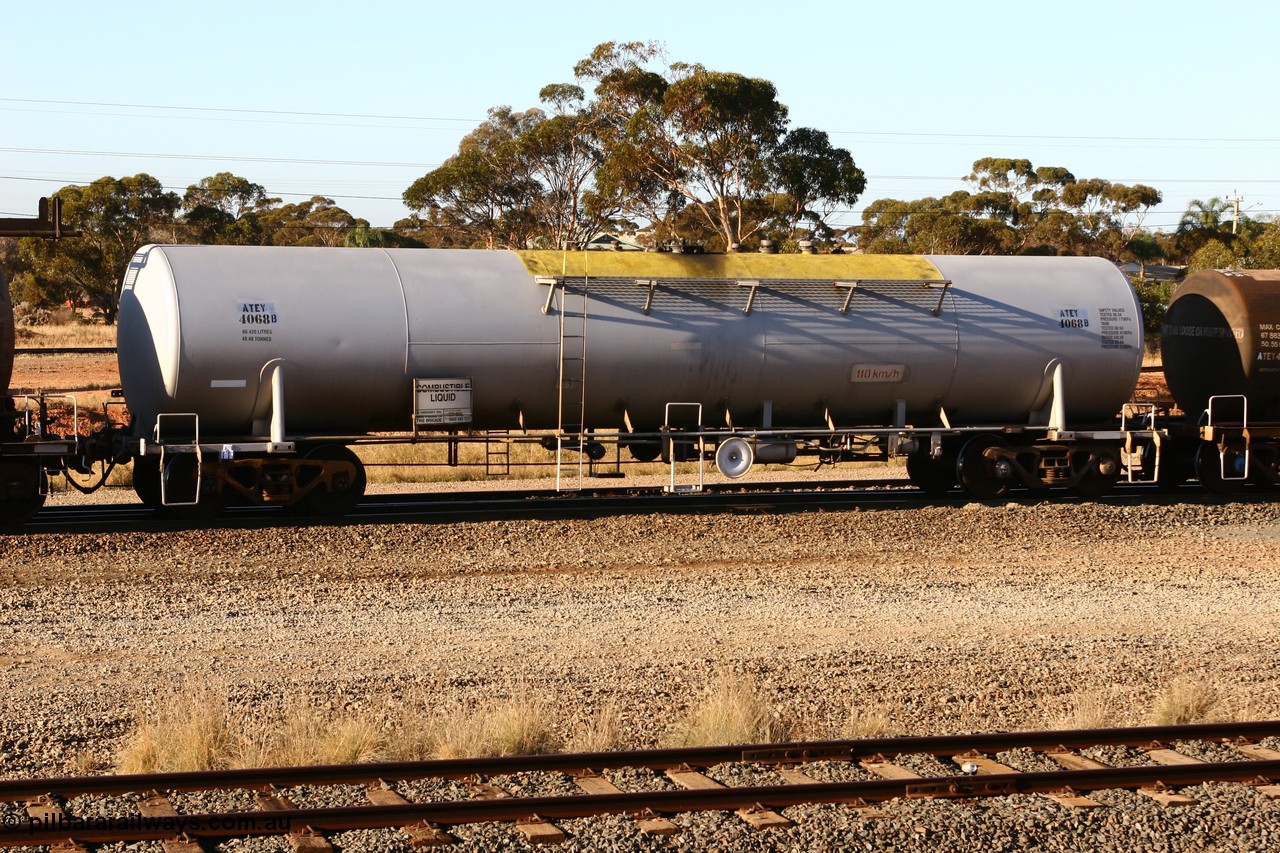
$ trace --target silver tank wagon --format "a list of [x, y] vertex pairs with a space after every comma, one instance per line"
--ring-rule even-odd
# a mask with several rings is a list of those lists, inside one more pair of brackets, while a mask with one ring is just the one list
[[[1129, 282], [1108, 261], [1084, 258], [790, 255], [148, 246], [136, 253], [124, 280], [119, 316], [119, 369], [143, 456], [185, 424], [184, 448], [218, 447], [241, 468], [294, 454], [316, 458], [311, 488], [327, 490], [339, 470], [364, 486], [357, 460], [333, 447], [378, 430], [555, 430], [558, 446], [589, 431], [610, 432], [640, 460], [672, 449], [661, 437], [677, 427], [698, 432], [697, 455], [710, 446], [722, 471], [743, 474], [753, 460], [790, 461], [798, 451], [844, 459], [855, 434], [873, 433], [883, 453], [914, 457], [913, 479], [930, 484], [960, 482], [978, 495], [1020, 479], [1031, 485], [1114, 479], [1116, 460], [1093, 445], [1014, 446], [994, 434], [1037, 429], [1024, 445], [1111, 420], [1136, 384], [1143, 350], [1141, 311]], [[254, 500], [266, 473], [225, 484]], [[227, 472], [201, 457], [194, 470], [211, 469], [221, 484]], [[271, 474], [295, 492], [297, 471]], [[989, 435], [977, 446], [971, 440], [976, 429]]]
[[942, 409], [953, 424], [1025, 422], [1050, 401], [1052, 365], [1063, 365], [1066, 417], [1075, 423], [1110, 418], [1128, 397], [1141, 367], [1142, 319], [1132, 288], [1111, 263], [1087, 258], [697, 255], [420, 250], [151, 246], [139, 251], [127, 275], [120, 306], [119, 362], [129, 404], [144, 436], [163, 412], [198, 412], [209, 434], [252, 435], [271, 414], [270, 376], [274, 365], [283, 365], [290, 431], [358, 433], [409, 426], [414, 379], [469, 377], [474, 429], [556, 428], [563, 314], [585, 310], [585, 353], [586, 426], [656, 428], [669, 401], [699, 402], [709, 411], [727, 411], [735, 424], [758, 423], [768, 400], [774, 425], [885, 423], [904, 400], [907, 422], [934, 422]]

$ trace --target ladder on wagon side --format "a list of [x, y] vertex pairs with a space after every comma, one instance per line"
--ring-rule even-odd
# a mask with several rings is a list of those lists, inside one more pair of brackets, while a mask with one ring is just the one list
[[[588, 304], [587, 278], [583, 276], [580, 285], [564, 280], [561, 289], [561, 307], [559, 319], [558, 417], [556, 443], [556, 490], [582, 490], [587, 463], [585, 440], [585, 394]], [[573, 460], [566, 460], [565, 452], [576, 449], [576, 482], [573, 481]]]

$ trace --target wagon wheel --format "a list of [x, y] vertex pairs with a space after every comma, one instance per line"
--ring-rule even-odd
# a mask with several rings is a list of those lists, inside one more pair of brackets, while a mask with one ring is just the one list
[[1230, 474], [1233, 464], [1243, 465], [1243, 457], [1229, 449], [1224, 460], [1215, 444], [1208, 442], [1202, 442], [1196, 451], [1195, 460], [1196, 475], [1204, 488], [1216, 494], [1231, 494], [1240, 490], [1245, 485], [1246, 480], [1224, 479], [1222, 471], [1224, 461]]
[[0, 461], [0, 526], [21, 524], [35, 514], [45, 503], [47, 476], [38, 460], [19, 459]]
[[[210, 475], [201, 476], [200, 468], [201, 464], [195, 453], [178, 453], [169, 458], [160, 472], [160, 478], [164, 480], [165, 496], [172, 503], [161, 506], [179, 518], [191, 520], [207, 520], [220, 516], [226, 508], [226, 497], [214, 490], [216, 483]], [[196, 503], [182, 503], [175, 505], [172, 501], [188, 501], [193, 495]]]
[[[1160, 451], [1159, 469], [1155, 472], [1157, 489], [1161, 491], [1176, 491], [1196, 475], [1196, 467], [1191, 446], [1187, 442], [1166, 441]], [[1150, 476], [1151, 470], [1155, 465], [1155, 449], [1151, 444], [1144, 447], [1143, 466], [1144, 475]]]
[[658, 459], [662, 452], [662, 443], [658, 441], [634, 441], [626, 443], [626, 446], [633, 458], [638, 461], [644, 463], [648, 463]]
[[[354, 476], [343, 473], [335, 474], [331, 479], [332, 489], [323, 484], [302, 498], [301, 502], [308, 510], [316, 515], [334, 517], [344, 515], [353, 510], [364, 496], [367, 479], [363, 464], [354, 452], [342, 445], [319, 445], [306, 452], [304, 459], [326, 462], [349, 462], [354, 466], [355, 472]], [[302, 482], [305, 466], [299, 468], [299, 485], [306, 485], [310, 481]]]
[[906, 459], [906, 471], [911, 483], [930, 496], [941, 496], [957, 485], [956, 457], [945, 454], [937, 459], [932, 458], [927, 452], [910, 453]]
[[134, 456], [132, 462], [132, 483], [134, 491], [143, 504], [153, 509], [162, 510], [160, 470], [158, 456]]
[[[1071, 491], [1078, 496], [1087, 499], [1097, 498], [1111, 490], [1119, 478], [1119, 460], [1111, 451], [1103, 451], [1089, 456], [1086, 470], [1078, 481], [1071, 487]], [[1111, 467], [1110, 473], [1103, 473], [1102, 468]]]
[[1007, 461], [989, 459], [983, 453], [989, 448], [1006, 446], [1006, 442], [1000, 436], [988, 434], [977, 436], [969, 440], [961, 450], [955, 466], [958, 482], [969, 495], [980, 500], [997, 498], [1006, 494], [1011, 484], [1012, 474]]

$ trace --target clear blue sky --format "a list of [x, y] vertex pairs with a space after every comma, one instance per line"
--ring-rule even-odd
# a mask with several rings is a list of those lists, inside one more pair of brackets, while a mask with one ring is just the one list
[[288, 202], [322, 194], [375, 225], [386, 226], [409, 213], [399, 199], [406, 186], [456, 151], [457, 143], [494, 105], [535, 106], [543, 84], [572, 81], [572, 66], [603, 40], [660, 40], [671, 58], [773, 80], [795, 126], [814, 126], [848, 149], [869, 178], [867, 192], [843, 224], [858, 222], [861, 207], [881, 196], [911, 199], [958, 190], [974, 159], [985, 156], [1027, 157], [1036, 165], [1064, 166], [1078, 176], [1152, 184], [1166, 199], [1147, 225], [1171, 228], [1190, 199], [1239, 195], [1250, 215], [1280, 214], [1280, 114], [1275, 93], [1280, 6], [1273, 2], [1032, 2], [915, 2], [771, 3], [650, 0], [642, 3], [472, 2], [113, 2], [0, 0], [0, 216], [34, 216], [37, 198], [67, 184], [147, 171], [176, 192], [219, 170], [243, 175]]

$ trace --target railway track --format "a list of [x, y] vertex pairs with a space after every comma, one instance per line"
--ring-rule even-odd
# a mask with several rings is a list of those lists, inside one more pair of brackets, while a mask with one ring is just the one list
[[852, 505], [894, 505], [919, 501], [923, 495], [903, 479], [712, 485], [700, 493], [668, 494], [656, 488], [606, 487], [559, 493], [543, 489], [476, 490], [367, 495], [355, 510], [339, 519], [295, 515], [274, 507], [231, 507], [214, 519], [193, 519], [154, 511], [139, 503], [109, 504], [48, 504], [22, 528], [26, 532], [116, 531], [132, 529], [162, 530], [192, 527], [293, 526], [304, 524], [338, 524], [475, 521], [508, 518], [566, 518], [654, 512], [786, 511], [820, 507], [847, 508]]
[[[139, 503], [103, 504], [48, 504], [20, 529], [27, 533], [160, 531], [199, 528], [283, 527], [309, 525], [440, 523], [510, 519], [566, 519], [642, 513], [764, 513], [898, 509], [972, 503], [972, 499], [958, 492], [939, 498], [928, 496], [903, 479], [870, 480], [710, 485], [701, 493], [668, 494], [657, 489], [595, 488], [579, 492], [553, 492], [546, 490], [461, 491], [368, 495], [353, 512], [338, 519], [292, 514], [275, 507], [230, 507], [217, 518], [203, 519], [157, 512]], [[1099, 500], [1111, 504], [1234, 503], [1268, 503], [1280, 498], [1280, 491], [1260, 489], [1227, 496], [1211, 494], [1193, 485], [1169, 493], [1147, 486], [1121, 487]], [[1045, 494], [1016, 489], [1000, 502], [1043, 502]], [[1051, 499], [1067, 502], [1081, 500], [1064, 491], [1052, 493]]]
[[[66, 853], [94, 844], [162, 840], [168, 850], [201, 851], [200, 840], [266, 835], [289, 837], [295, 849], [333, 850], [327, 836], [351, 830], [390, 829], [415, 846], [452, 843], [451, 830], [471, 824], [499, 822], [535, 844], [565, 840], [566, 834], [553, 821], [609, 815], [630, 815], [635, 834], [673, 834], [680, 829], [669, 817], [694, 812], [733, 812], [755, 830], [792, 826], [793, 820], [780, 811], [801, 804], [847, 804], [865, 819], [889, 816], [894, 801], [1043, 795], [1069, 811], [1105, 808], [1092, 791], [1133, 790], [1165, 807], [1196, 806], [1197, 800], [1178, 789], [1211, 783], [1250, 786], [1260, 802], [1280, 798], [1280, 752], [1257, 741], [1280, 737], [1280, 720], [1246, 723], [805, 742], [633, 751], [137, 775], [0, 780], [0, 847], [44, 847]], [[178, 792], [233, 792], [253, 807], [229, 811], [178, 811], [172, 799]], [[316, 790], [353, 785], [361, 787], [363, 803], [315, 806]], [[756, 784], [740, 785], [715, 779], [718, 768], [746, 769]], [[1230, 760], [1207, 761], [1194, 756], [1197, 746], [1232, 753]], [[1100, 760], [1090, 752], [1128, 750], [1123, 766]], [[92, 815], [78, 813], [73, 805], [82, 797], [115, 798], [95, 803]], [[921, 756], [944, 772], [934, 776], [910, 769]], [[575, 792], [514, 795], [515, 791], [550, 787]], [[623, 780], [627, 791], [609, 777], [621, 770], [634, 771]], [[634, 770], [648, 773], [642, 787]]]
[[58, 355], [91, 355], [114, 354], [118, 351], [115, 346], [91, 346], [87, 347], [18, 347], [14, 349], [15, 355], [27, 356]]

